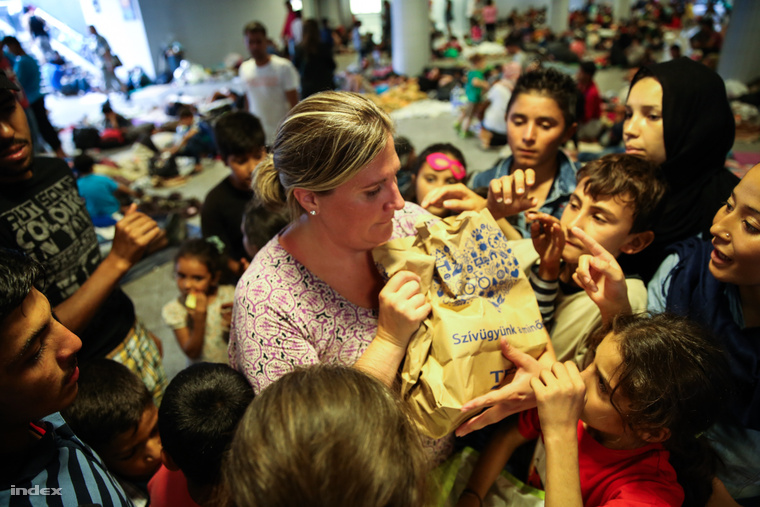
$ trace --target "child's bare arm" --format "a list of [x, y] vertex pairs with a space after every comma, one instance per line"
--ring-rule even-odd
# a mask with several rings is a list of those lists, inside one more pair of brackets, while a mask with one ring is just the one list
[[484, 90], [488, 89], [490, 86], [488, 82], [488, 81], [479, 78], [475, 78], [471, 81], [473, 85], [480, 88]]
[[577, 227], [572, 229], [573, 234], [581, 240], [592, 254], [581, 255], [576, 271], [573, 275], [573, 279], [589, 296], [599, 308], [602, 316], [602, 321], [606, 323], [619, 314], [630, 314], [632, 310], [628, 297], [625, 276], [615, 257], [606, 250], [598, 243]]
[[187, 309], [188, 317], [188, 325], [187, 327], [174, 330], [175, 336], [183, 352], [191, 359], [198, 359], [201, 355], [205, 338], [206, 317], [207, 307], [207, 298], [205, 293], [190, 293], [184, 302]]
[[125, 185], [120, 183], [117, 188], [117, 192], [122, 194], [134, 197], [138, 197], [138, 192]]
[[486, 409], [462, 424], [456, 431], [456, 436], [463, 436], [469, 433], [499, 421], [510, 415], [535, 407], [535, 396], [529, 381], [543, 369], [551, 367], [556, 361], [556, 355], [547, 334], [547, 341], [545, 350], [537, 359], [509, 345], [505, 337], [499, 341], [503, 356], [517, 367], [517, 371], [511, 381], [503, 385], [499, 389], [493, 390], [466, 403], [460, 408], [463, 412], [479, 409]]
[[550, 370], [543, 370], [538, 377], [530, 380], [536, 396], [539, 417], [546, 451], [546, 476], [545, 481], [546, 497], [545, 506], [550, 507], [583, 507], [580, 483], [577, 425], [585, 404], [585, 384], [575, 363], [569, 361], [565, 363], [555, 363]]
[[457, 503], [457, 507], [479, 506], [494, 482], [517, 447], [529, 441], [519, 433], [516, 417], [506, 421], [495, 431], [488, 444], [478, 459], [465, 488]]

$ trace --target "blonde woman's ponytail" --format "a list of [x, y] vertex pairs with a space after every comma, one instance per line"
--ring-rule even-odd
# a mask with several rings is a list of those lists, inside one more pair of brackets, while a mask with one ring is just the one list
[[273, 157], [270, 153], [256, 168], [252, 182], [252, 186], [257, 202], [270, 212], [278, 213], [283, 211], [286, 204], [286, 199], [285, 192], [280, 182], [279, 175], [274, 165]]

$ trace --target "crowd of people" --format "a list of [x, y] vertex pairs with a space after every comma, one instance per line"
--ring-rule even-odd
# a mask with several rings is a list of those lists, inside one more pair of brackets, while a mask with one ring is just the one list
[[[189, 365], [170, 380], [162, 366], [162, 344], [141, 322], [119, 283], [136, 262], [167, 244], [166, 234], [152, 217], [117, 198], [131, 190], [92, 172], [94, 158], [82, 153], [73, 161], [77, 177], [62, 159], [36, 155], [21, 85], [0, 72], [0, 457], [0, 505], [27, 505], [32, 495], [49, 505], [155, 506], [430, 505], [443, 487], [438, 474], [464, 446], [475, 446], [480, 454], [447, 495], [457, 506], [483, 506], [497, 493], [495, 482], [505, 468], [542, 493], [545, 505], [755, 505], [760, 498], [760, 350], [759, 345], [760, 163], [739, 180], [724, 164], [734, 141], [735, 123], [723, 80], [705, 64], [686, 57], [641, 65], [632, 78], [620, 127], [622, 149], [578, 163], [564, 149], [569, 142], [598, 137], [601, 102], [593, 80], [596, 64], [584, 61], [576, 77], [525, 58], [516, 35], [506, 40], [511, 58], [490, 83], [478, 55], [466, 75], [468, 104], [459, 127], [467, 133], [480, 105], [491, 112], [483, 144], [508, 146], [511, 154], [484, 171], [473, 171], [459, 147], [442, 141], [418, 151], [397, 134], [390, 116], [363, 94], [333, 90], [334, 59], [315, 21], [289, 9], [281, 37], [292, 46], [287, 57], [270, 53], [266, 26], [254, 20], [241, 30], [251, 57], [239, 66], [246, 93], [240, 109], [223, 114], [207, 127], [211, 145], [198, 148], [198, 157], [212, 150], [230, 171], [201, 205], [201, 236], [181, 242], [172, 261], [179, 294], [160, 311]], [[532, 288], [549, 342], [535, 358], [500, 340], [501, 355], [515, 366], [511, 380], [461, 406], [477, 414], [443, 438], [429, 439], [412, 421], [399, 391], [399, 374], [418, 327], [430, 324], [424, 276], [412, 263], [389, 278], [381, 274], [371, 252], [386, 241], [417, 236], [421, 225], [455, 220], [483, 210], [490, 212]], [[473, 23], [485, 22], [486, 37], [497, 38], [491, 0], [472, 11]], [[175, 149], [185, 149], [200, 131], [190, 110]], [[94, 226], [113, 226], [111, 252], [101, 254]], [[125, 136], [131, 127], [109, 107], [105, 122]], [[590, 2], [581, 16], [604, 18], [605, 11]], [[523, 22], [509, 15], [515, 34]], [[528, 459], [517, 449], [531, 442]]]

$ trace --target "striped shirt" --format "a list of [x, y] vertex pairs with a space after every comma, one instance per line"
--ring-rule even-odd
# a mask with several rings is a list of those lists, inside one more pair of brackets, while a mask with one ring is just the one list
[[132, 506], [132, 503], [96, 453], [73, 433], [58, 412], [45, 418], [39, 424], [30, 424], [29, 430], [40, 437], [28, 454], [27, 460], [19, 465], [19, 471], [7, 482], [5, 477], [0, 484], [0, 506], [62, 506], [99, 505], [103, 507]]
[[559, 287], [559, 280], [547, 281], [538, 276], [538, 266], [537, 264], [528, 269], [528, 277], [531, 285], [536, 297], [539, 309], [545, 324], [548, 324], [554, 318], [555, 305], [555, 301], [558, 295]]

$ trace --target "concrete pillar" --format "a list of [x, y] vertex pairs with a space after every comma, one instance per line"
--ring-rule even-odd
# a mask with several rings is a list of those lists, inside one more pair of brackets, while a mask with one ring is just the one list
[[397, 73], [409, 76], [419, 75], [430, 60], [430, 24], [427, 0], [393, 0], [391, 4], [391, 20], [392, 62], [393, 70]]
[[318, 6], [314, 0], [302, 0], [302, 19], [319, 18], [320, 15]]
[[351, 30], [353, 25], [352, 15], [350, 7], [350, 0], [338, 0], [339, 2], [338, 6], [340, 18], [340, 23], [349, 30]]
[[760, 2], [756, 0], [736, 0], [731, 16], [722, 48], [717, 72], [725, 79], [734, 79], [746, 83], [760, 75], [760, 57], [757, 52], [760, 47]]
[[454, 0], [454, 14], [455, 18], [454, 23], [455, 31], [458, 32], [457, 36], [464, 37], [470, 33], [470, 24], [469, 19], [467, 16], [467, 6], [468, 0]]
[[569, 0], [551, 0], [548, 11], [548, 23], [551, 30], [557, 35], [559, 35], [567, 31], [569, 27]]
[[319, 12], [320, 22], [322, 17], [328, 18], [332, 27], [335, 28], [340, 25], [344, 25], [343, 19], [343, 15], [340, 2], [337, 0], [317, 0], [317, 11]]
[[626, 20], [630, 19], [631, 13], [631, 0], [614, 0], [612, 8], [613, 18], [614, 23], [618, 23], [622, 20]]

